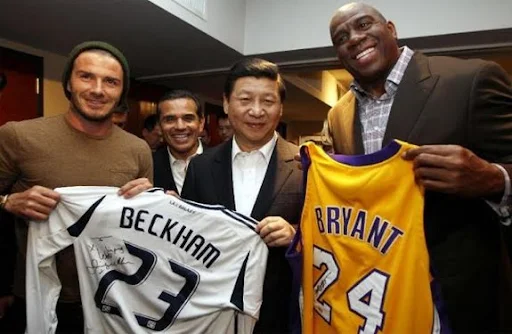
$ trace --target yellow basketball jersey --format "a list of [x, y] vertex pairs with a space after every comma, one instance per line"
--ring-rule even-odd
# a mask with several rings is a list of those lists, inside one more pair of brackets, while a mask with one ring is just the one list
[[306, 177], [305, 203], [302, 214], [301, 226], [302, 242], [303, 333], [388, 333], [399, 334], [440, 332], [441, 326], [432, 293], [429, 260], [424, 234], [423, 215], [424, 197], [422, 188], [415, 183], [412, 162], [403, 160], [401, 155], [407, 150], [416, 146], [403, 142], [394, 141], [380, 151], [370, 155], [354, 156], [329, 156], [323, 150], [312, 143], [306, 143], [301, 152], [309, 158]]

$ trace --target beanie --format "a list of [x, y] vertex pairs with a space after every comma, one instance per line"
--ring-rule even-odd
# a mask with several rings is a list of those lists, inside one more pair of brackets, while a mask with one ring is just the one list
[[69, 100], [71, 97], [71, 93], [67, 89], [67, 85], [70, 78], [75, 59], [82, 53], [88, 50], [97, 49], [106, 51], [118, 60], [122, 67], [123, 71], [123, 90], [119, 101], [117, 105], [120, 106], [126, 101], [130, 83], [130, 75], [128, 62], [122, 52], [110, 44], [102, 41], [88, 41], [77, 45], [72, 50], [69, 55], [63, 72], [62, 81], [65, 95]]

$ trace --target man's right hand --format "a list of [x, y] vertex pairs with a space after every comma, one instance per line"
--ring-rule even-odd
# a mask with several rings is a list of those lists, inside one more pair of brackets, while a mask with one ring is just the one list
[[60, 199], [60, 194], [48, 188], [37, 186], [33, 186], [33, 187], [23, 192], [10, 194], [4, 207], [5, 210], [15, 215], [32, 220], [45, 220], [54, 209]]

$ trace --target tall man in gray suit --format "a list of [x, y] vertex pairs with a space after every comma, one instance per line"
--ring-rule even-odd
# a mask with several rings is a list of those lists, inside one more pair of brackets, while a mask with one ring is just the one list
[[[395, 26], [373, 7], [362, 3], [350, 3], [337, 10], [330, 23], [331, 38], [339, 59], [355, 79], [349, 92], [342, 97], [328, 114], [329, 127], [336, 153], [353, 154], [367, 154], [378, 150], [395, 138], [422, 146], [408, 152], [404, 158], [414, 162], [416, 180], [426, 188], [424, 216], [426, 237], [434, 276], [440, 283], [449, 321], [456, 332], [511, 332], [510, 318], [511, 282], [507, 272], [510, 268], [510, 260], [506, 259], [502, 239], [511, 231], [500, 223], [510, 223], [510, 177], [512, 171], [512, 89], [509, 76], [497, 64], [480, 60], [462, 60], [449, 57], [427, 57], [406, 47], [399, 48]], [[493, 211], [491, 204], [498, 210]]]
[[275, 130], [281, 118], [286, 92], [284, 83], [276, 65], [262, 59], [250, 58], [236, 63], [229, 72], [224, 90], [224, 110], [228, 116], [234, 131], [234, 138], [192, 159], [189, 165], [185, 182], [181, 195], [187, 199], [210, 204], [221, 204], [230, 209], [235, 209], [260, 221], [257, 230], [269, 248], [269, 254], [263, 292], [263, 301], [259, 319], [254, 333], [288, 333], [291, 291], [291, 272], [284, 254], [295, 233], [295, 227], [299, 222], [302, 207], [301, 182], [302, 174], [293, 158], [298, 152], [298, 147], [278, 136]]

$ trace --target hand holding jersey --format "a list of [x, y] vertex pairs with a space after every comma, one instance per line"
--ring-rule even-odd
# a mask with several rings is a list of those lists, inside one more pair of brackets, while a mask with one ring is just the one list
[[454, 194], [464, 197], [476, 198], [481, 197], [502, 196], [504, 189], [504, 178], [503, 174], [498, 167], [480, 158], [468, 149], [458, 145], [424, 145], [405, 152], [404, 157], [407, 160], [413, 161], [416, 180], [428, 190], [437, 191], [445, 193]]
[[91, 333], [146, 333], [148, 329], [168, 333], [251, 333], [259, 314], [268, 249], [255, 231], [257, 221], [217, 205], [204, 205], [184, 201], [159, 191], [144, 193], [132, 199], [125, 199], [117, 195], [117, 188], [101, 187], [71, 187], [56, 189], [62, 198], [46, 224], [30, 222], [27, 256], [27, 308], [28, 333], [54, 333], [57, 325], [54, 309], [60, 290], [60, 284], [54, 264], [56, 253], [70, 245], [74, 246], [80, 285], [82, 303], [87, 331]]
[[127, 199], [131, 198], [153, 187], [153, 185], [148, 178], [139, 178], [128, 182], [119, 189], [118, 194], [120, 196], [122, 196]]
[[264, 242], [270, 247], [277, 247], [288, 246], [291, 242], [295, 234], [295, 230], [291, 224], [281, 217], [273, 216], [269, 216], [260, 221], [257, 226], [256, 230], [260, 235]]
[[7, 211], [17, 216], [34, 220], [46, 220], [55, 207], [60, 199], [60, 195], [51, 189], [40, 186], [34, 186], [22, 192], [9, 194], [3, 208]]
[[[260, 236], [266, 244], [270, 247], [278, 247], [285, 246], [289, 245], [293, 238], [295, 234], [295, 228], [289, 223], [281, 217], [269, 216], [260, 221], [256, 227], [255, 231], [260, 234]], [[168, 190], [164, 193], [180, 198], [179, 194], [172, 190]]]
[[368, 155], [352, 156], [336, 155], [332, 158], [312, 143], [306, 143], [303, 147], [305, 170], [307, 174], [305, 203], [298, 237], [301, 242], [301, 249], [291, 248], [288, 255], [292, 262], [299, 260], [299, 250], [303, 256], [301, 272], [298, 266], [296, 274], [302, 274], [302, 286], [304, 294], [303, 333], [341, 333], [358, 331], [362, 333], [444, 333], [445, 324], [436, 307], [439, 298], [430, 271], [429, 254], [427, 250], [423, 222], [424, 190], [415, 183], [412, 163], [401, 158], [402, 154], [415, 146], [402, 142], [394, 141], [380, 151]]
[[[28, 219], [37, 221], [42, 220], [46, 220], [60, 200], [60, 196], [58, 192], [48, 188], [40, 186], [35, 186], [23, 192], [10, 194], [3, 208], [7, 211], [17, 216]], [[125, 198], [130, 198], [153, 187], [150, 181], [146, 178], [141, 178], [130, 181], [119, 189], [118, 195], [122, 196]]]

